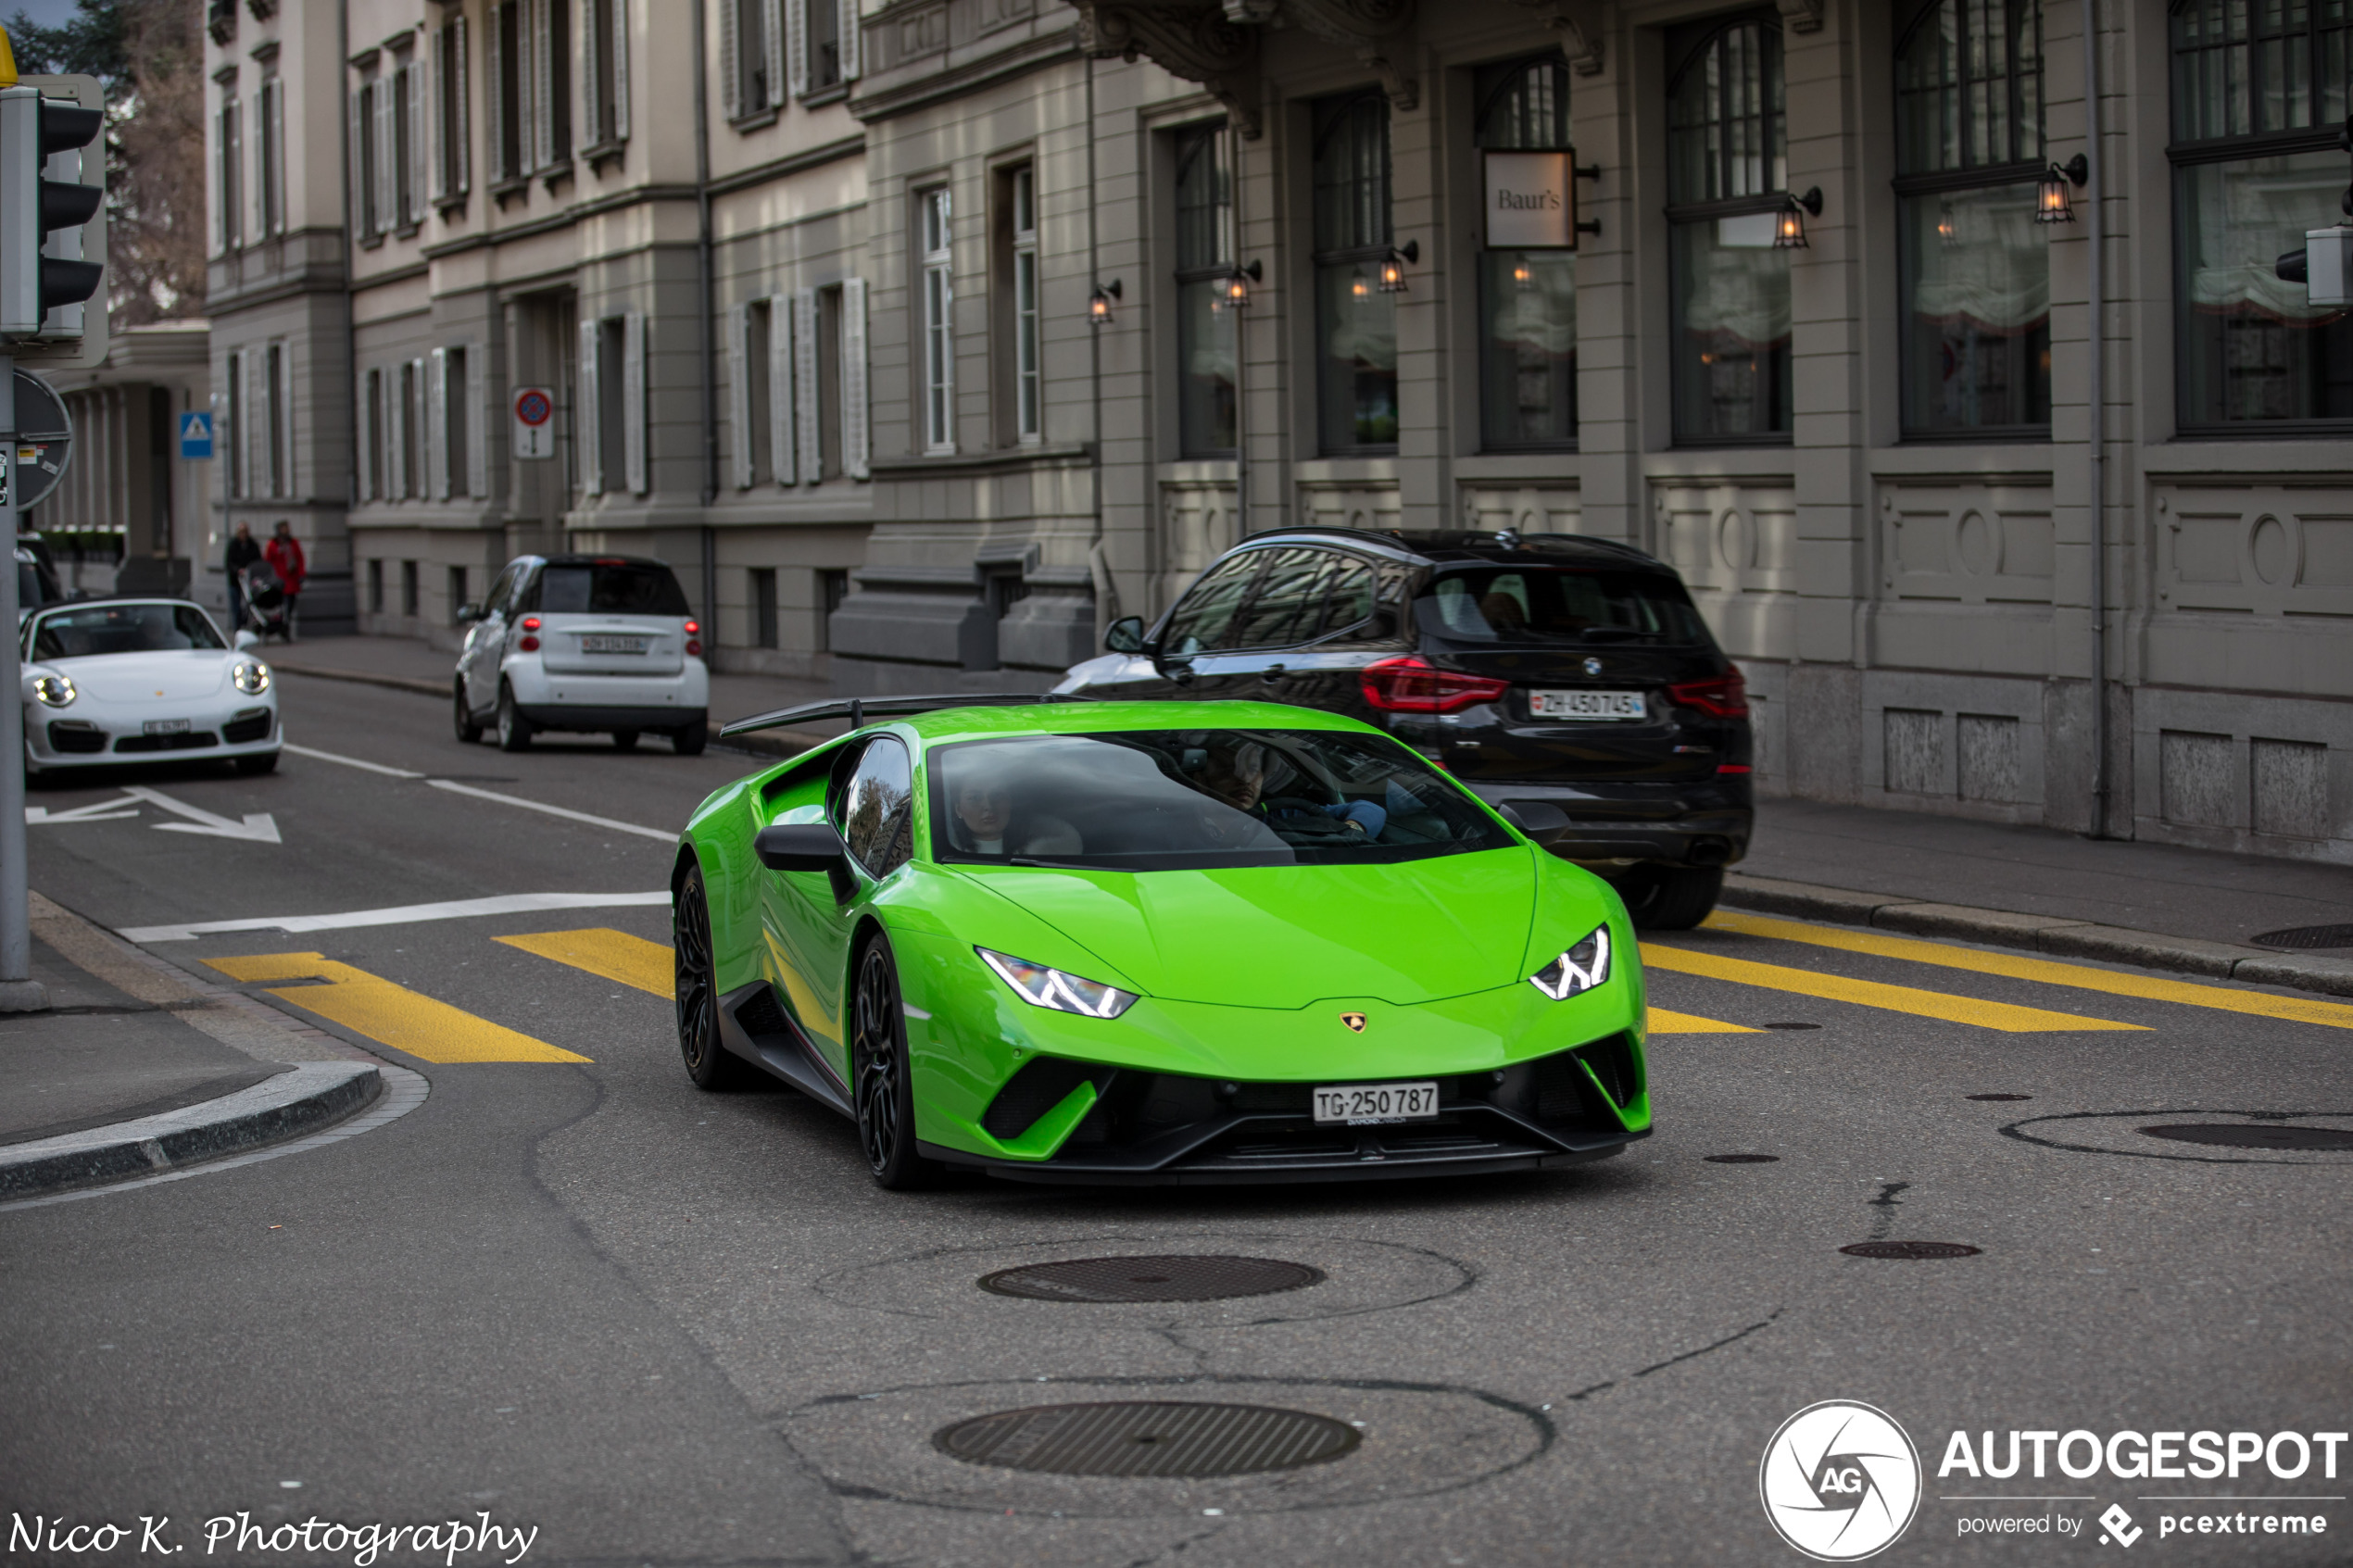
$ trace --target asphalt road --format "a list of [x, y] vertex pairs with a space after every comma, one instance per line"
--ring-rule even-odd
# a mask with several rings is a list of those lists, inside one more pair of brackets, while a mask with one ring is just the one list
[[[314, 953], [585, 1060], [426, 1062], [284, 999], [290, 1010], [428, 1078], [423, 1106], [361, 1137], [180, 1181], [0, 1212], [0, 1512], [131, 1524], [165, 1513], [195, 1561], [208, 1517], [401, 1523], [467, 1517], [537, 1530], [529, 1562], [1249, 1564], [1797, 1563], [1758, 1501], [1758, 1459], [1784, 1420], [1817, 1400], [1866, 1400], [1902, 1423], [1928, 1467], [1919, 1512], [1887, 1562], [2010, 1562], [2107, 1550], [2097, 1515], [2116, 1502], [2135, 1517], [2135, 1557], [2212, 1563], [2345, 1562], [2353, 1450], [2287, 1480], [2254, 1464], [2233, 1480], [1937, 1476], [1955, 1431], [2346, 1431], [2353, 1423], [2345, 1204], [2353, 1153], [2248, 1150], [2149, 1137], [2143, 1126], [2216, 1120], [2353, 1130], [2353, 1024], [2238, 1011], [2215, 997], [2312, 998], [2208, 982], [2196, 1001], [2127, 970], [2064, 965], [2120, 992], [1968, 968], [1978, 950], [1931, 943], [1942, 961], [1733, 930], [1678, 936], [1651, 966], [1655, 1006], [1755, 1031], [1655, 1034], [1649, 1060], [1659, 1131], [1624, 1158], [1580, 1171], [1506, 1178], [1164, 1194], [1037, 1189], [975, 1179], [923, 1196], [875, 1190], [848, 1125], [786, 1090], [702, 1096], [685, 1080], [663, 998], [495, 938], [600, 927], [666, 944], [667, 909], [640, 903], [321, 930], [223, 932], [145, 944], [174, 963]], [[661, 839], [511, 804], [518, 799], [664, 832], [752, 758], [553, 741], [514, 757], [453, 741], [442, 703], [400, 693], [288, 676], [283, 704], [297, 754], [267, 779], [157, 771], [130, 781], [232, 822], [266, 812], [280, 842], [156, 831], [170, 811], [31, 828], [33, 885], [87, 918], [122, 931], [538, 893], [629, 896], [662, 889], [672, 853]], [[1273, 1405], [1361, 1424], [1359, 1447], [1337, 1461], [1255, 1477], [1195, 1481], [1057, 1479], [951, 1459], [931, 1435], [957, 1418], [1035, 1404], [1157, 1398]], [[974, 1287], [991, 1270], [1050, 1259], [1201, 1250], [1310, 1263], [1327, 1282], [1283, 1295], [1170, 1307], [1013, 1300]], [[2322, 1515], [2323, 1537], [2158, 1535], [2166, 1510]], [[1991, 1002], [2076, 1016], [2023, 1031], [1899, 1009], [1855, 984], [1933, 992], [1932, 1011]], [[1977, 1255], [1883, 1261], [1839, 1250], [1874, 1238], [1966, 1243]], [[53, 813], [122, 794], [80, 781], [31, 797]], [[1962, 1521], [2016, 1516], [2080, 1534], [1964, 1535]]]

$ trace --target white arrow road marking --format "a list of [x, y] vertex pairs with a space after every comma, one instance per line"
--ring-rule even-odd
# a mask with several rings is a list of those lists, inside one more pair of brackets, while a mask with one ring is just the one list
[[203, 935], [269, 930], [300, 933], [560, 909], [669, 906], [673, 897], [667, 888], [645, 892], [611, 894], [522, 894], [316, 915], [261, 918], [120, 929], [119, 935], [134, 943], [192, 940]]
[[178, 815], [191, 819], [190, 822], [170, 822], [152, 824], [159, 831], [171, 831], [275, 844], [283, 842], [271, 816], [267, 813], [247, 813], [241, 822], [197, 809], [145, 786], [125, 786], [126, 795], [141, 798]]
[[80, 807], [52, 811], [47, 808], [33, 806], [25, 807], [26, 825], [40, 825], [130, 818], [139, 814], [135, 799], [127, 797]]

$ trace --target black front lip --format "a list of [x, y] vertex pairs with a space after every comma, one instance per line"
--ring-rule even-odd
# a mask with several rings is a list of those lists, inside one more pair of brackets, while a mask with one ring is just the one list
[[[1526, 1143], [1459, 1153], [1369, 1151], [1365, 1146], [1378, 1140], [1361, 1137], [1356, 1153], [1346, 1157], [1285, 1157], [1262, 1160], [1205, 1161], [1141, 1170], [1125, 1161], [1057, 1159], [1047, 1161], [1006, 1160], [925, 1144], [918, 1147], [925, 1158], [1010, 1179], [1040, 1184], [1114, 1185], [1222, 1185], [1369, 1181], [1545, 1170], [1591, 1163], [1614, 1157], [1651, 1132], [1647, 1128], [1597, 1139], [1589, 1147], [1567, 1148], [1549, 1135], [1535, 1134]], [[1287, 1119], [1242, 1117], [1234, 1122]]]

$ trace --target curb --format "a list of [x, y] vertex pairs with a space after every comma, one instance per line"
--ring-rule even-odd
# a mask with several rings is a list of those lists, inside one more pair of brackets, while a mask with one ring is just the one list
[[2058, 918], [1955, 905], [1731, 873], [1725, 878], [1721, 901], [1734, 908], [2034, 951], [2353, 997], [2353, 960], [2180, 937]]
[[[827, 737], [802, 732], [781, 730], [720, 739], [721, 723], [714, 721], [708, 724], [709, 743], [729, 749], [781, 759], [795, 757], [823, 743]], [[418, 677], [321, 669], [273, 661], [274, 670], [308, 676], [372, 685], [441, 698], [451, 698], [450, 685]]]
[[296, 1064], [287, 1072], [222, 1098], [158, 1115], [0, 1149], [0, 1200], [33, 1197], [146, 1174], [176, 1165], [208, 1160], [320, 1130], [366, 1107], [384, 1092], [384, 1078], [376, 1067], [348, 1061]]

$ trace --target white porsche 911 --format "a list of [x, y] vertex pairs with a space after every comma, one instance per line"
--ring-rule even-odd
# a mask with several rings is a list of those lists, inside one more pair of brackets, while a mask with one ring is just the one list
[[265, 773], [275, 768], [282, 741], [273, 677], [250, 632], [226, 641], [208, 613], [194, 602], [166, 597], [123, 596], [76, 601], [38, 609], [27, 618], [21, 636], [27, 771], [107, 764], [220, 759], [233, 760], [241, 773]]

